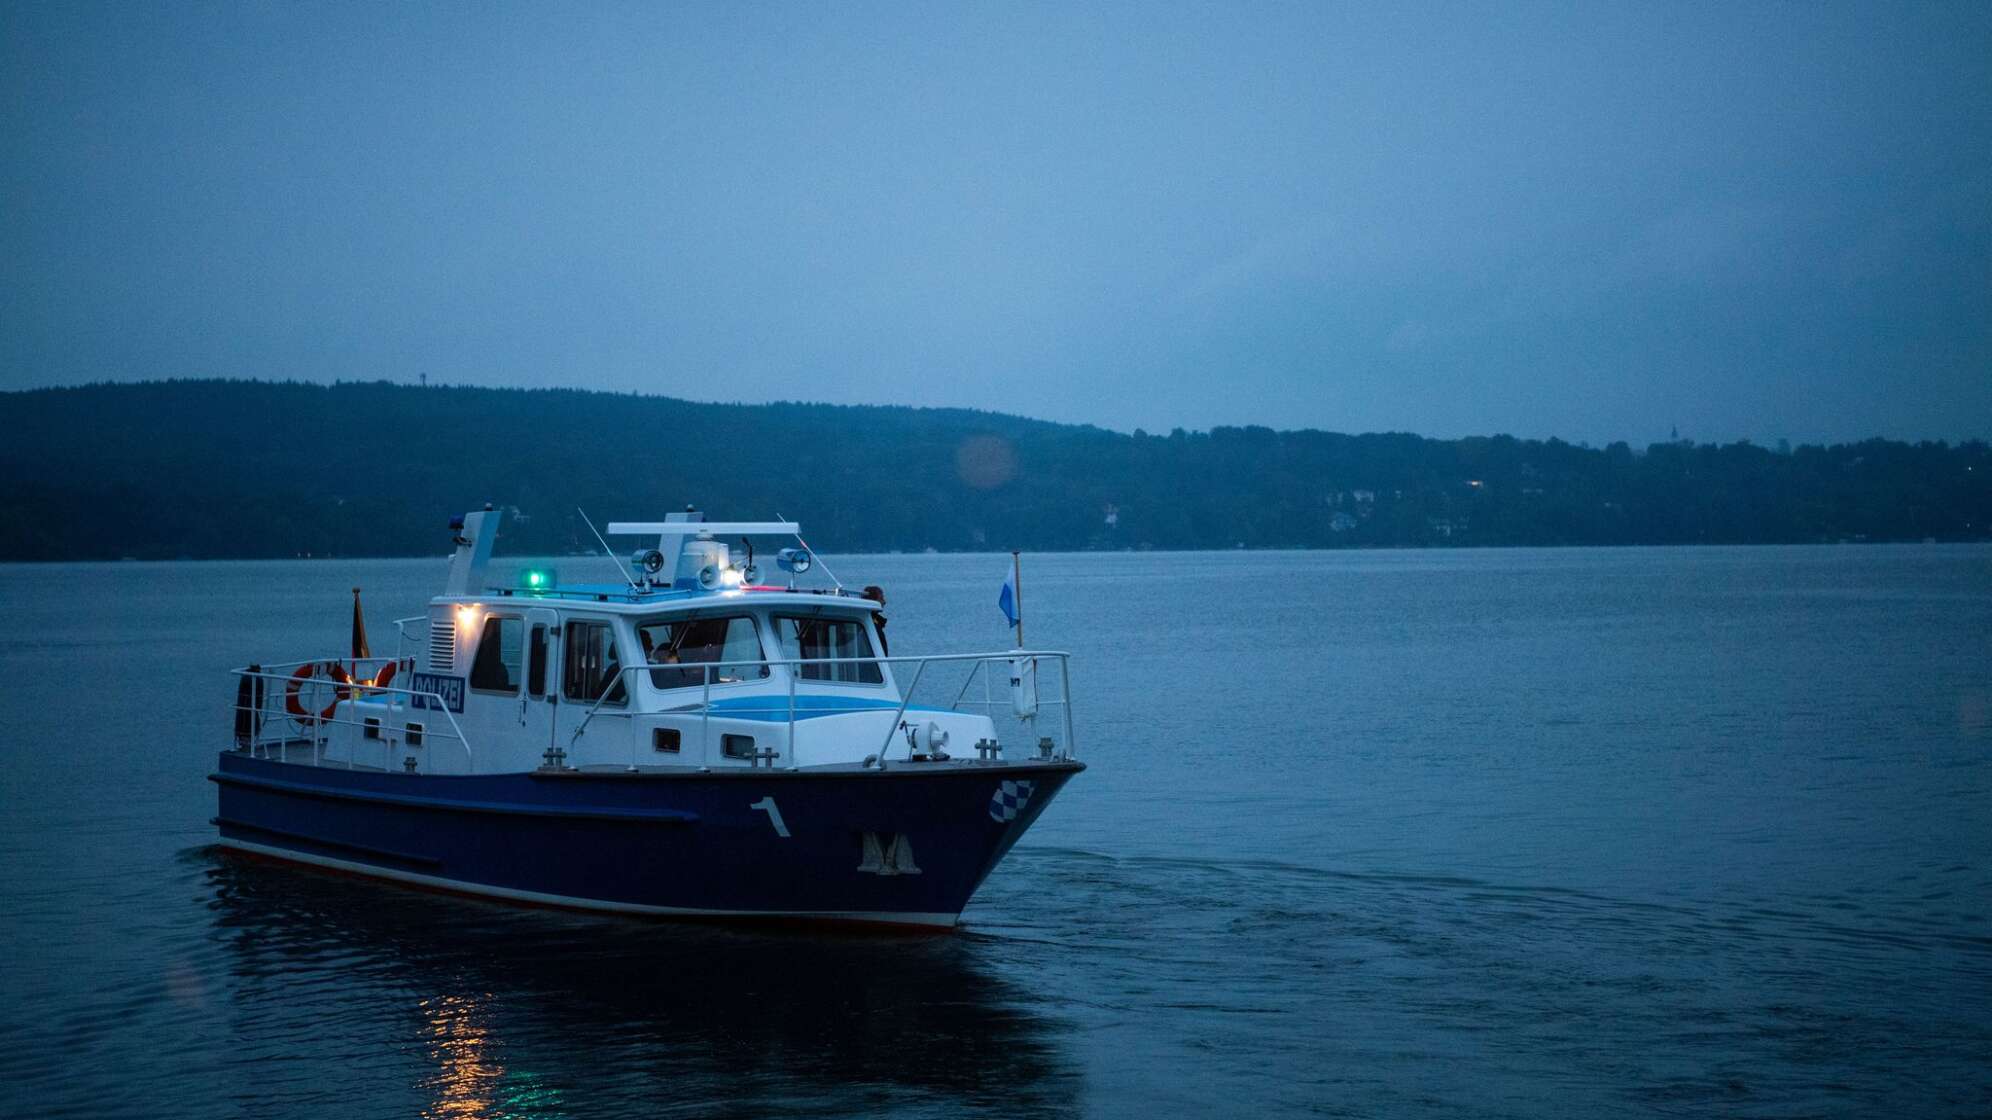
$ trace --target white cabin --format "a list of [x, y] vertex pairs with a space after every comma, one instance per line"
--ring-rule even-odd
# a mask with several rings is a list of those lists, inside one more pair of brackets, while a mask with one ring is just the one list
[[[513, 773], [551, 767], [590, 770], [865, 767], [911, 761], [1000, 757], [991, 679], [1001, 684], [1001, 707], [1034, 726], [1038, 663], [1063, 674], [1063, 655], [1046, 651], [887, 659], [874, 618], [880, 605], [838, 586], [801, 588], [796, 579], [813, 565], [806, 548], [780, 552], [783, 584], [762, 583], [758, 565], [731, 550], [725, 539], [797, 532], [787, 523], [705, 523], [693, 512], [663, 522], [610, 524], [609, 534], [655, 539], [631, 558], [628, 583], [559, 586], [546, 572], [528, 568], [513, 587], [483, 586], [499, 513], [490, 510], [464, 517], [445, 590], [429, 604], [425, 633], [392, 662], [405, 676], [388, 669], [333, 695], [314, 737], [314, 757], [322, 764], [441, 774]], [[914, 677], [937, 659], [972, 663], [954, 709], [910, 705], [900, 670]], [[984, 711], [960, 711], [976, 672], [983, 672]], [[1047, 739], [1012, 745], [1015, 756], [1051, 748]], [[305, 697], [290, 710], [317, 711], [321, 698]]]

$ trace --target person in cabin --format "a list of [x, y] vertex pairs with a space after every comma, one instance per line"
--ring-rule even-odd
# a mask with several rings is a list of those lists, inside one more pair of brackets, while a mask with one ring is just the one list
[[862, 596], [878, 604], [880, 609], [874, 613], [874, 621], [880, 644], [880, 655], [889, 657], [889, 648], [886, 633], [887, 617], [884, 611], [887, 597], [879, 585], [867, 585], [862, 592]]
[[649, 630], [640, 626], [638, 633], [643, 649], [646, 661], [651, 664], [675, 664], [680, 661], [675, 645], [667, 648], [658, 648]]

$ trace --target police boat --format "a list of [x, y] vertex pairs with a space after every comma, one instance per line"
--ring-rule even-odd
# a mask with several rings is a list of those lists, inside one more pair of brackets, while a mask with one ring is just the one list
[[[1082, 765], [1074, 758], [1067, 654], [1019, 648], [990, 653], [885, 656], [876, 602], [829, 579], [792, 522], [711, 523], [690, 510], [659, 522], [609, 523], [607, 535], [644, 538], [618, 584], [563, 585], [553, 571], [528, 567], [502, 588], [486, 582], [501, 512], [487, 508], [452, 521], [454, 549], [445, 586], [423, 616], [399, 621], [395, 656], [368, 656], [357, 593], [351, 654], [238, 669], [234, 736], [217, 767], [219, 842], [233, 850], [436, 889], [542, 905], [643, 915], [822, 920], [952, 928], [977, 887]], [[795, 541], [775, 554], [781, 582], [763, 584], [752, 541], [771, 536]]]

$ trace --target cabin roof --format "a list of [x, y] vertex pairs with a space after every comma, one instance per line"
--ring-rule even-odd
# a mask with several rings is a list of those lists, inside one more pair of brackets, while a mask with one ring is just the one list
[[490, 588], [478, 595], [442, 595], [430, 600], [435, 605], [475, 603], [491, 608], [516, 605], [524, 607], [577, 608], [639, 614], [678, 610], [687, 611], [729, 607], [779, 607], [821, 609], [827, 607], [853, 612], [878, 611], [878, 603], [842, 589], [789, 589], [777, 587], [759, 587], [722, 591], [670, 589], [634, 589], [626, 584], [575, 584], [546, 589]]

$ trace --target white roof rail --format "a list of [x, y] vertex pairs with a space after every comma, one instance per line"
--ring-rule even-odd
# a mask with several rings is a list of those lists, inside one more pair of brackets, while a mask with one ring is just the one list
[[666, 534], [761, 535], [795, 535], [799, 533], [799, 524], [794, 522], [696, 522], [674, 521], [670, 522], [610, 522], [605, 527], [606, 535], [624, 535], [645, 536]]

